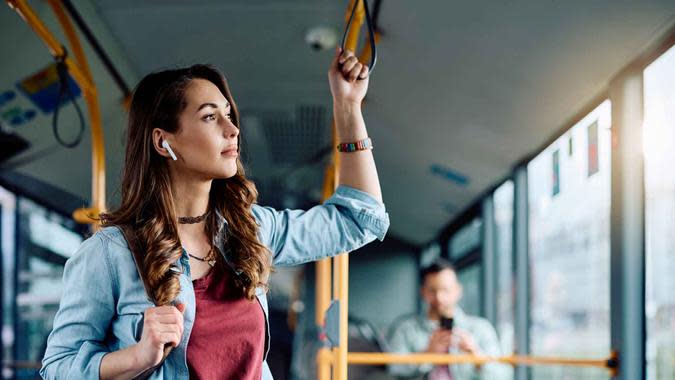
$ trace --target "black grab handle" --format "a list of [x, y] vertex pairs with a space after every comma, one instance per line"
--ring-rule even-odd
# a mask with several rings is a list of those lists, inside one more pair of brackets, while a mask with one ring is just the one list
[[[370, 76], [375, 67], [377, 60], [377, 55], [375, 39], [375, 32], [373, 28], [372, 21], [369, 11], [367, 0], [355, 0], [350, 16], [343, 35], [341, 44], [342, 52], [345, 48], [346, 37], [350, 29], [353, 17], [356, 9], [358, 5], [359, 1], [363, 1], [363, 6], [364, 6], [366, 22], [369, 35], [369, 40], [371, 51], [371, 56], [370, 63], [368, 66]], [[364, 79], [359, 77], [359, 80]]]

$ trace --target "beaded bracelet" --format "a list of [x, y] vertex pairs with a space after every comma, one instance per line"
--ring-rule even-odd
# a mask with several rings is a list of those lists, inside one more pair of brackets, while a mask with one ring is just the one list
[[342, 143], [337, 145], [337, 150], [340, 152], [352, 152], [365, 150], [369, 150], [373, 148], [372, 141], [369, 137], [365, 139], [351, 143]]

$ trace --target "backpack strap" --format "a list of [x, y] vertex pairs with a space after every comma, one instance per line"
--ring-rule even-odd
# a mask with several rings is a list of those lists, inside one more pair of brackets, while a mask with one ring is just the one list
[[[139, 243], [135, 233], [129, 225], [119, 225], [118, 227], [122, 232], [131, 252], [137, 271], [145, 289], [147, 297], [153, 304], [157, 305], [156, 300], [152, 297], [146, 275], [143, 269], [143, 264], [144, 262]], [[166, 343], [161, 361], [155, 366], [147, 369], [132, 379], [135, 380], [145, 380], [149, 378], [155, 370], [161, 367], [173, 348], [170, 344]]]

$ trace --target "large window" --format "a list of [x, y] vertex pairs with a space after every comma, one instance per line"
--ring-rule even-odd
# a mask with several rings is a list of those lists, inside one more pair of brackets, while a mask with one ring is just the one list
[[482, 221], [480, 218], [476, 218], [462, 227], [450, 237], [448, 250], [451, 261], [457, 261], [470, 254], [476, 251], [480, 248], [482, 241]]
[[514, 185], [512, 181], [507, 181], [494, 192], [493, 198], [494, 204], [495, 238], [496, 290], [496, 327], [500, 340], [503, 354], [512, 354], [514, 347], [514, 302], [515, 290], [514, 286], [513, 235]]
[[[12, 350], [14, 338], [13, 321], [13, 309], [15, 295], [14, 292], [14, 254], [15, 218], [16, 198], [14, 194], [0, 187], [0, 251], [2, 263], [2, 273], [0, 286], [2, 293], [2, 313], [0, 316], [1, 320], [2, 346], [2, 355], [4, 363], [12, 358]], [[0, 379], [6, 379], [11, 378], [13, 372], [10, 367], [3, 363], [1, 367]]]
[[3, 292], [3, 313], [2, 317], [3, 351], [5, 361], [1, 378], [28, 379], [36, 379], [45, 348], [47, 336], [51, 330], [61, 295], [63, 266], [68, 257], [76, 251], [82, 240], [78, 227], [75, 222], [43, 207], [27, 199], [0, 188], [0, 204], [2, 208], [2, 222]]
[[[536, 355], [560, 356], [586, 358], [607, 357], [610, 352], [609, 274], [610, 224], [610, 150], [611, 104], [606, 100], [528, 164], [529, 243], [531, 287], [530, 312], [531, 324], [529, 328], [531, 352]], [[605, 379], [609, 376], [605, 370], [562, 367], [536, 367], [531, 370], [535, 379]]]
[[466, 313], [473, 315], [482, 315], [482, 269], [480, 262], [481, 258], [481, 249], [483, 233], [483, 223], [481, 218], [475, 217], [469, 221], [455, 232], [450, 238], [448, 242], [448, 252], [450, 259], [456, 267], [458, 278], [463, 287], [463, 296], [459, 304]]
[[423, 249], [421, 250], [420, 255], [419, 268], [425, 268], [430, 265], [438, 258], [441, 256], [441, 245], [437, 242], [433, 242]]
[[672, 237], [675, 226], [675, 174], [673, 170], [675, 138], [675, 48], [672, 48], [649, 66], [644, 73], [644, 128], [645, 184], [646, 206], [645, 214], [646, 228], [646, 313], [647, 333], [646, 350], [648, 379], [675, 379], [675, 275], [675, 242]]
[[482, 299], [481, 294], [482, 272], [480, 263], [475, 263], [459, 270], [457, 274], [458, 279], [462, 285], [463, 289], [463, 295], [459, 305], [467, 314], [474, 315], [481, 315], [482, 306], [481, 305]]

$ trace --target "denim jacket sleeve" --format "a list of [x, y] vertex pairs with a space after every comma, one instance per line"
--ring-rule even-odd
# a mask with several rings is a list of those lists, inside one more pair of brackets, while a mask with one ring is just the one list
[[290, 210], [278, 211], [271, 208], [254, 205], [253, 212], [260, 226], [259, 235], [262, 243], [270, 249], [273, 255], [273, 264], [279, 266], [294, 265], [317, 260], [356, 249], [376, 239], [383, 240], [389, 226], [389, 218], [383, 204], [367, 193], [347, 186], [339, 186], [333, 195], [322, 204], [305, 211], [301, 210]]
[[53, 329], [49, 336], [45, 355], [43, 359], [40, 374], [44, 379], [98, 379], [100, 363], [103, 357], [109, 350], [104, 342], [114, 311], [113, 278], [107, 252], [106, 241], [100, 234], [96, 234], [83, 242], [77, 251], [66, 263], [63, 276], [64, 286], [59, 308], [55, 316]]

